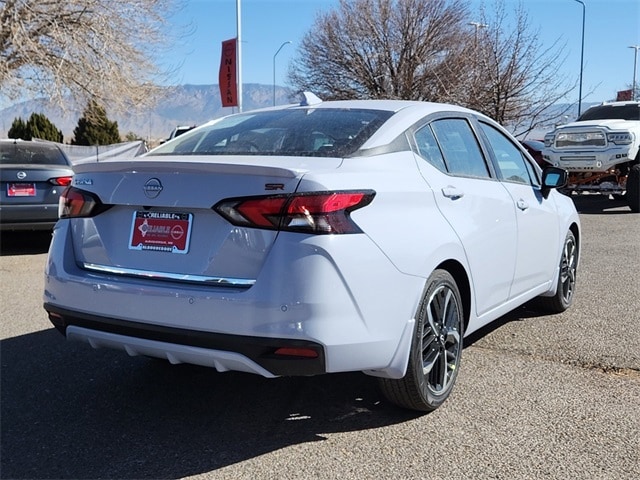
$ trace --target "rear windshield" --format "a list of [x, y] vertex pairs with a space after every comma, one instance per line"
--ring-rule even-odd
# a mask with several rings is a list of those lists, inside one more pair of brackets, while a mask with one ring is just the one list
[[357, 150], [393, 113], [388, 111], [349, 109], [315, 109], [311, 107], [269, 111], [254, 112], [226, 117], [213, 124], [193, 130], [149, 152], [146, 156], [163, 155], [258, 155], [340, 157], [348, 156]]
[[41, 145], [29, 143], [30, 144], [7, 142], [0, 142], [0, 164], [5, 165], [27, 164], [58, 165], [69, 166], [69, 162], [61, 150], [54, 146], [43, 144]]
[[583, 114], [579, 117], [577, 121], [598, 120], [614, 119], [631, 120], [640, 120], [640, 104], [628, 104], [626, 105], [603, 105], [590, 108]]

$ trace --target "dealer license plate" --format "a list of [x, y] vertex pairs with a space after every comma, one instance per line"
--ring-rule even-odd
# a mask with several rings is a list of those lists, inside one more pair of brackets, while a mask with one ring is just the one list
[[11, 183], [7, 185], [7, 195], [10, 197], [28, 197], [36, 195], [36, 188], [34, 183]]
[[144, 250], [184, 254], [188, 253], [193, 215], [189, 213], [136, 211], [133, 216], [129, 245], [129, 249], [136, 250]]

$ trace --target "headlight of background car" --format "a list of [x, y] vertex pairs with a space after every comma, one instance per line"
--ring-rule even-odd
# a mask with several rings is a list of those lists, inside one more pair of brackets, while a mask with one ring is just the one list
[[549, 134], [544, 136], [544, 143], [545, 147], [551, 147], [553, 144], [554, 140], [554, 136], [553, 134]]
[[617, 145], [627, 145], [632, 143], [633, 139], [632, 133], [627, 132], [622, 133], [611, 133], [607, 134], [607, 138], [608, 142], [613, 143]]

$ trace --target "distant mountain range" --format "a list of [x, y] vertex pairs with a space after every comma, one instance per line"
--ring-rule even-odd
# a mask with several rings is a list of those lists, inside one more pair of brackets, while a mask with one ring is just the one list
[[[150, 110], [134, 115], [112, 115], [107, 111], [110, 120], [117, 121], [120, 134], [124, 138], [128, 133], [132, 133], [153, 145], [166, 138], [177, 125], [200, 125], [212, 119], [232, 113], [232, 108], [222, 108], [218, 85], [187, 85], [167, 87], [163, 100]], [[70, 142], [73, 136], [73, 131], [82, 113], [84, 105], [78, 108], [69, 108], [64, 112], [53, 106], [45, 99], [36, 99], [15, 104], [0, 111], [0, 138], [5, 138], [14, 119], [20, 117], [26, 121], [32, 113], [44, 113], [63, 133], [65, 142]], [[274, 85], [252, 84], [243, 84], [243, 111], [272, 106], [274, 101]], [[275, 101], [277, 105], [293, 103], [298, 100], [291, 90], [285, 87], [275, 86]], [[545, 132], [552, 129], [554, 125], [549, 125], [529, 133], [528, 138], [542, 138]], [[573, 121], [577, 116], [577, 105], [573, 105], [564, 121]], [[590, 106], [595, 103], [583, 103], [583, 111]], [[563, 111], [567, 105], [557, 105], [559, 111]]]
[[[200, 125], [212, 119], [232, 113], [232, 108], [222, 108], [218, 84], [214, 85], [184, 85], [167, 88], [162, 100], [153, 108], [135, 115], [112, 115], [107, 111], [109, 119], [117, 121], [120, 134], [124, 137], [131, 132], [151, 142], [156, 142], [166, 138], [177, 125]], [[84, 106], [77, 108], [70, 108], [64, 112], [50, 104], [46, 99], [42, 98], [18, 103], [0, 111], [0, 138], [6, 138], [9, 129], [15, 118], [21, 117], [25, 122], [32, 113], [41, 113], [47, 116], [63, 133], [66, 142], [70, 141]], [[243, 111], [272, 106], [274, 99], [273, 85], [251, 84], [243, 84]], [[284, 87], [275, 86], [275, 100], [278, 105], [293, 102], [292, 91]]]

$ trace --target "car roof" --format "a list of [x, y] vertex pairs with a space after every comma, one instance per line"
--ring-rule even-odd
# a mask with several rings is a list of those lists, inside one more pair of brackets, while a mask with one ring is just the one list
[[632, 105], [636, 105], [640, 106], [640, 101], [614, 101], [612, 102], [604, 102], [600, 104], [592, 106], [591, 108], [601, 106], [619, 106]]
[[279, 108], [307, 108], [322, 109], [326, 108], [343, 109], [353, 109], [376, 110], [395, 112], [406, 109], [419, 110], [422, 114], [440, 111], [448, 109], [459, 111], [471, 112], [468, 109], [451, 104], [406, 100], [382, 100], [369, 99], [365, 100], [342, 100], [324, 101], [318, 104], [306, 105], [294, 104]]

